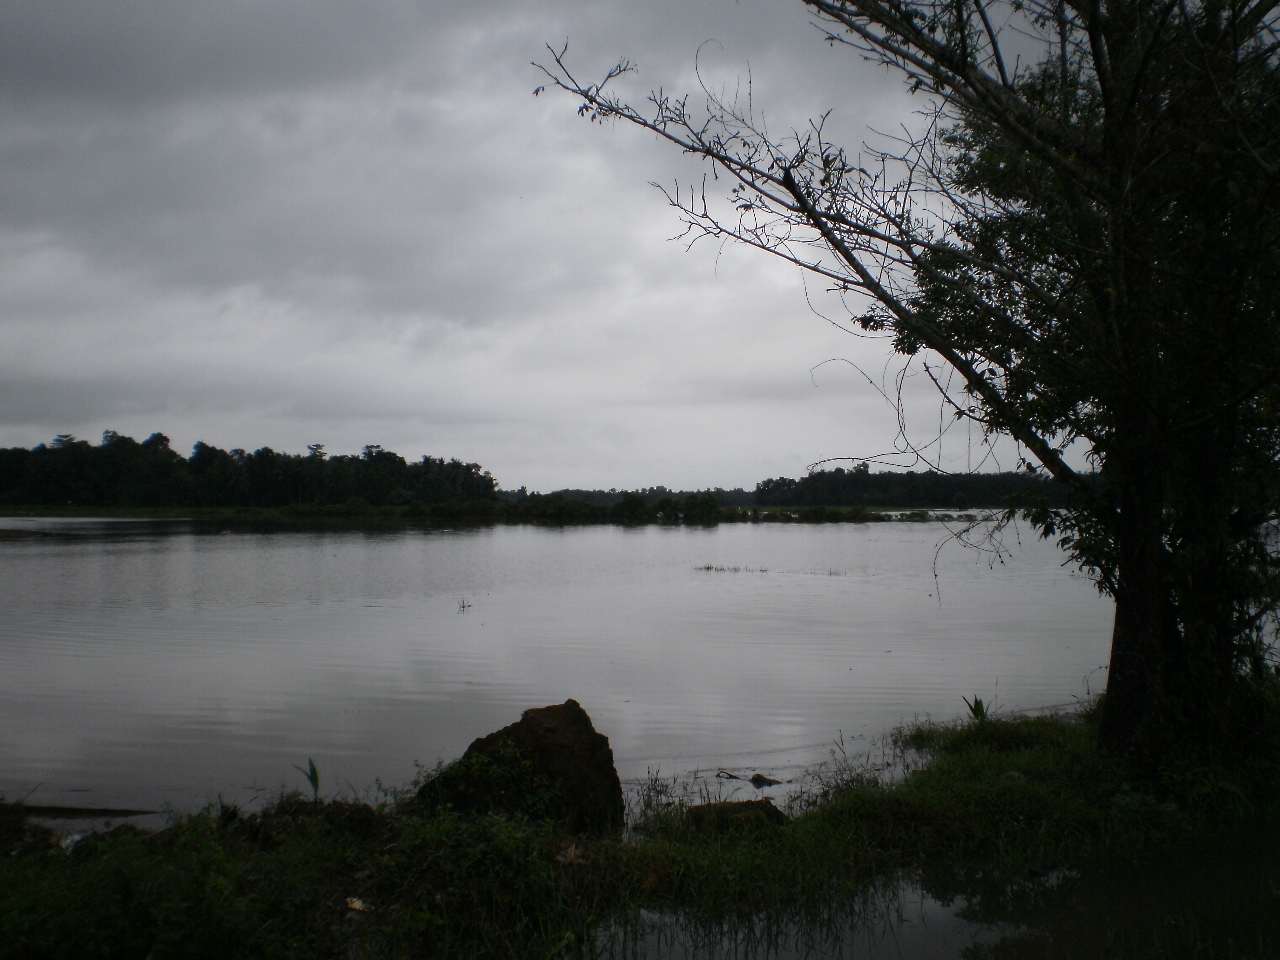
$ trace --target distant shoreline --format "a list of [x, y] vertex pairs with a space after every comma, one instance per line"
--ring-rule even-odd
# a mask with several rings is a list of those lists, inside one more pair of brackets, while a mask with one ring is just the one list
[[[257, 527], [309, 529], [518, 525], [557, 526], [713, 526], [723, 523], [765, 523], [802, 524], [916, 522], [972, 523], [993, 517], [1001, 511], [985, 509], [959, 511], [941, 509], [861, 507], [721, 507], [713, 517], [704, 515], [695, 520], [666, 520], [660, 517], [626, 521], [595, 505], [572, 500], [541, 510], [520, 509], [524, 505], [487, 501], [426, 506], [340, 506], [264, 508], [240, 507], [196, 508], [158, 508], [81, 506], [0, 506], [0, 519], [88, 519], [178, 521], [236, 528]], [[2, 537], [22, 531], [0, 531]]]

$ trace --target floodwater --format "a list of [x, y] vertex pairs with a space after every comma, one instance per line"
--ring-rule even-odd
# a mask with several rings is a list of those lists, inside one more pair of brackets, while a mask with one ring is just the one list
[[1075, 871], [1034, 869], [1014, 875], [946, 873], [885, 883], [848, 902], [834, 905], [829, 915], [799, 919], [771, 918], [717, 925], [655, 914], [634, 917], [632, 924], [608, 930], [600, 937], [601, 955], [610, 960], [1020, 960], [1112, 960], [1116, 958], [1280, 958], [1280, 835], [1272, 824], [1247, 835], [1220, 839], [1209, 847]]
[[[610, 738], [624, 782], [659, 770], [664, 776], [761, 771], [786, 781], [824, 761], [838, 739], [846, 751], [867, 750], [903, 719], [955, 717], [975, 693], [1006, 711], [1064, 707], [1104, 685], [1112, 607], [1047, 543], [1006, 531], [1002, 557], [965, 548], [939, 523], [724, 526], [718, 528], [502, 527], [449, 531], [255, 533], [206, 530], [185, 522], [14, 520], [0, 521], [0, 794], [35, 805], [191, 810], [218, 798], [247, 805], [306, 783], [295, 768], [315, 759], [323, 792], [369, 796], [376, 781], [403, 786], [421, 764], [454, 757], [474, 738], [514, 721], [525, 708], [577, 698]], [[1239, 849], [1213, 849], [1181, 860], [1079, 875], [1043, 869], [1019, 877], [915, 877], [889, 882], [820, 918], [771, 918], [719, 927], [652, 913], [601, 932], [600, 955], [625, 960], [834, 958], [936, 960], [1132, 956], [1275, 956], [1280, 937], [1280, 844], [1270, 832]]]
[[207, 531], [184, 522], [33, 520], [0, 522], [0, 648], [0, 794], [32, 804], [192, 809], [218, 798], [241, 803], [306, 784], [293, 767], [314, 758], [324, 791], [365, 794], [376, 782], [403, 786], [422, 764], [458, 756], [472, 739], [516, 720], [525, 708], [576, 698], [610, 739], [623, 780], [722, 768], [786, 779], [825, 759], [837, 738], [855, 750], [915, 716], [954, 717], [974, 693], [1011, 711], [1067, 705], [1104, 684], [1112, 608], [1052, 545], [1007, 531], [1003, 560], [959, 545], [941, 523], [722, 526], [717, 528], [610, 527], [256, 533]]

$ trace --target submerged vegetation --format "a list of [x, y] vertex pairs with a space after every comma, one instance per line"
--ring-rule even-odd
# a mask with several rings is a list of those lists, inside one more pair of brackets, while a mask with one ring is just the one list
[[[967, 916], [999, 926], [997, 939], [970, 947], [968, 955], [987, 957], [1263, 957], [1280, 941], [1280, 874], [1275, 833], [1258, 828], [1275, 822], [1280, 769], [1271, 759], [1240, 770], [1169, 768], [1155, 777], [1098, 752], [1092, 709], [1077, 716], [986, 719], [951, 725], [918, 724], [895, 734], [884, 765], [836, 753], [787, 804], [789, 823], [712, 824], [690, 812], [693, 800], [713, 798], [706, 787], [652, 777], [635, 792], [626, 836], [575, 836], [554, 822], [507, 814], [468, 814], [411, 800], [424, 783], [370, 803], [287, 794], [256, 814], [221, 805], [180, 819], [153, 835], [126, 826], [67, 845], [25, 822], [20, 804], [5, 804], [0, 822], [0, 957], [539, 957], [626, 954], [655, 923], [715, 940], [726, 931], [756, 930], [760, 956], [780, 937], [847, 935], [869, 893], [908, 880], [945, 903], [964, 896]], [[1191, 894], [1171, 894], [1130, 916], [1100, 890], [1190, 856]], [[1228, 865], [1235, 883], [1209, 889], [1200, 878], [1243, 836], [1249, 859]], [[446, 766], [424, 774], [420, 782], [449, 775]]]
[[[611, 525], [634, 527], [650, 525], [710, 527], [723, 523], [772, 523], [791, 524], [870, 523], [890, 521], [972, 523], [979, 514], [936, 510], [884, 511], [861, 508], [809, 507], [795, 509], [725, 506], [710, 510], [685, 510], [686, 499], [670, 498], [663, 510], [628, 511], [585, 500], [577, 500], [557, 494], [529, 494], [518, 500], [449, 501], [431, 505], [415, 502], [407, 505], [375, 506], [359, 498], [332, 505], [298, 505], [275, 508], [165, 508], [54, 506], [0, 506], [0, 516], [43, 517], [106, 517], [149, 519], [185, 519], [214, 528], [217, 533], [229, 528], [257, 530], [339, 528], [381, 529], [411, 526], [454, 527], [506, 524], [530, 524], [550, 526]], [[0, 537], [24, 534], [0, 530]]]

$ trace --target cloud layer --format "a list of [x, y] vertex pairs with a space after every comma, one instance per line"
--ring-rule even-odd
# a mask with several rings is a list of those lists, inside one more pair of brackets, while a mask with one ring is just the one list
[[[827, 110], [849, 144], [909, 120], [914, 105], [895, 78], [822, 44], [799, 4], [721, 0], [580, 3], [507, 0], [470, 4], [397, 0], [44, 0], [0, 1], [0, 319], [0, 445], [32, 445], [59, 433], [168, 433], [179, 450], [195, 442], [299, 451], [312, 441], [344, 453], [375, 442], [414, 458], [426, 453], [480, 461], [507, 486], [748, 486], [830, 456], [868, 456], [891, 448], [897, 422], [860, 374], [843, 364], [810, 369], [833, 356], [851, 359], [877, 378], [890, 360], [884, 342], [849, 338], [810, 308], [840, 316], [841, 307], [791, 269], [740, 249], [669, 243], [680, 224], [650, 182], [699, 182], [703, 166], [632, 129], [585, 124], [563, 96], [531, 97], [544, 44], [569, 38], [571, 59], [589, 76], [626, 56], [641, 66], [628, 89], [696, 90], [695, 60], [710, 83], [751, 81], [755, 99], [777, 129]], [[909, 387], [910, 411], [924, 429], [937, 412], [929, 390]], [[964, 458], [963, 437], [948, 452]]]

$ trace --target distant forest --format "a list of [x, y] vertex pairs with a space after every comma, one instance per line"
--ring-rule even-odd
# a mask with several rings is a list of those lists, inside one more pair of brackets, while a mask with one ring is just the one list
[[141, 442], [108, 430], [99, 446], [65, 434], [29, 450], [20, 448], [0, 449], [0, 503], [47, 506], [224, 508], [229, 507], [271, 508], [344, 504], [386, 506], [496, 500], [497, 481], [477, 464], [429, 457], [410, 463], [400, 456], [373, 444], [358, 455], [327, 456], [321, 444], [312, 445], [306, 455], [284, 454], [265, 447], [249, 453], [242, 449], [227, 451], [199, 442], [187, 459], [171, 449], [168, 437], [156, 432]]
[[366, 446], [360, 455], [327, 455], [322, 445], [312, 444], [305, 455], [281, 453], [268, 448], [223, 450], [200, 441], [187, 458], [172, 449], [168, 437], [156, 432], [141, 442], [109, 430], [98, 445], [65, 434], [32, 449], [0, 449], [0, 505], [31, 507], [285, 510], [298, 517], [315, 513], [340, 516], [377, 512], [442, 520], [497, 520], [554, 523], [712, 523], [732, 520], [833, 521], [877, 518], [874, 509], [953, 510], [1006, 507], [1012, 499], [1032, 497], [1051, 506], [1062, 502], [1061, 490], [1036, 477], [1018, 473], [949, 475], [932, 472], [871, 473], [867, 466], [814, 472], [798, 480], [780, 478], [761, 481], [754, 490], [673, 491], [661, 486], [632, 491], [567, 489], [545, 494], [499, 489], [498, 481], [478, 464], [427, 456], [413, 463], [377, 445]]
[[948, 474], [933, 472], [871, 472], [864, 462], [849, 470], [841, 468], [814, 472], [798, 480], [785, 478], [769, 479], [756, 485], [755, 505], [776, 507], [859, 507], [913, 509], [948, 509], [1003, 508], [1014, 498], [1025, 500], [1034, 497], [1049, 506], [1061, 506], [1066, 494], [1058, 484], [1030, 474], [1019, 472]]

